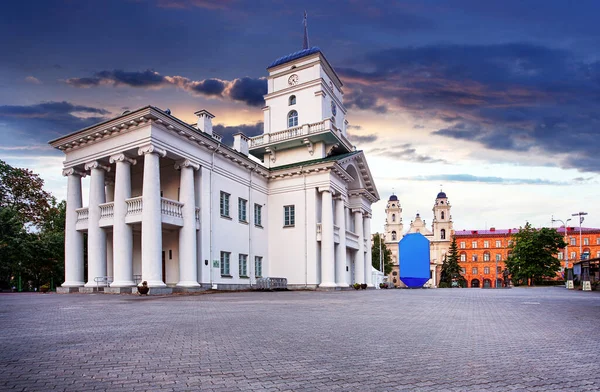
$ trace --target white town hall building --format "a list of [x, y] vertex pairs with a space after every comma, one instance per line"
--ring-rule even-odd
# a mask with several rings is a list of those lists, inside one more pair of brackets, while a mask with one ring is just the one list
[[[371, 204], [380, 199], [363, 152], [355, 149], [347, 138], [346, 110], [343, 104], [342, 83], [320, 50], [313, 46], [279, 59], [268, 67], [268, 92], [265, 98], [263, 135], [249, 138], [242, 134], [235, 134], [233, 148], [222, 144], [220, 136], [212, 132], [212, 114], [205, 110], [196, 111], [197, 124], [188, 124], [153, 106], [144, 107], [52, 141], [50, 145], [66, 153], [63, 173], [68, 179], [65, 243], [65, 281], [62, 286], [69, 291], [92, 291], [102, 279], [111, 283], [107, 291], [126, 292], [143, 280], [152, 288], [184, 288], [216, 287], [220, 289], [244, 288], [255, 284], [258, 277], [285, 277], [290, 288], [344, 288], [353, 283], [371, 283]], [[88, 207], [82, 206], [82, 179], [85, 175], [90, 177]], [[87, 276], [84, 276], [84, 233], [87, 233]]]

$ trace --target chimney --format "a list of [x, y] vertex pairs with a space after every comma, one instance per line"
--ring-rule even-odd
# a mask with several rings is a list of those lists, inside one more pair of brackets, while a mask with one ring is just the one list
[[215, 116], [206, 110], [203, 109], [194, 113], [198, 117], [197, 126], [199, 130], [208, 134], [212, 136], [213, 133], [212, 128], [212, 120]]
[[245, 155], [246, 156], [248, 156], [249, 152], [249, 148], [248, 143], [249, 139], [244, 134], [240, 132], [233, 135], [234, 141], [233, 145], [233, 149]]
[[495, 227], [491, 227], [490, 230], [490, 232], [495, 232]]

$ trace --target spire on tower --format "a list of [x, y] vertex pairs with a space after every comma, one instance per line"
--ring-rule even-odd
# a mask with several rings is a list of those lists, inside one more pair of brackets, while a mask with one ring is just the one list
[[307, 27], [307, 13], [305, 10], [304, 14], [304, 18], [303, 23], [304, 27], [303, 42], [303, 49], [308, 49], [309, 47], [309, 43]]

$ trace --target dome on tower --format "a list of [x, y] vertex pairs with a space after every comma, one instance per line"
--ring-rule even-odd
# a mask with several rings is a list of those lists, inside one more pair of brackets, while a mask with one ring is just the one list
[[446, 194], [442, 191], [440, 191], [437, 196], [438, 200], [440, 198], [447, 198]]
[[389, 201], [398, 201], [398, 199], [396, 195], [394, 194], [392, 194], [389, 199]]

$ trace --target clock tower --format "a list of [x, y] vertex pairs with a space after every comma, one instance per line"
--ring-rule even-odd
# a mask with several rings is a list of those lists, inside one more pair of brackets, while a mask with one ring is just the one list
[[309, 160], [320, 159], [353, 151], [353, 146], [347, 138], [346, 109], [343, 104], [342, 82], [318, 47], [310, 47], [277, 59], [267, 69], [269, 74], [267, 79], [268, 91], [265, 96], [264, 119], [264, 134], [249, 139], [249, 152], [263, 161], [267, 167], [275, 167]]

